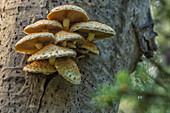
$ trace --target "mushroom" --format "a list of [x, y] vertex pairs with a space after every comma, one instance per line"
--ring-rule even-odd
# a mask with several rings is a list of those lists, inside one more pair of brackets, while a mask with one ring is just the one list
[[101, 23], [93, 21], [88, 21], [90, 22], [82, 22], [74, 24], [70, 29], [71, 32], [75, 31], [76, 32], [77, 32], [81, 34], [85, 37], [87, 37], [86, 40], [86, 41], [99, 40], [113, 37], [115, 34], [115, 32], [111, 27]]
[[91, 56], [98, 55], [99, 55], [99, 51], [95, 44], [91, 42], [86, 42], [86, 43], [80, 46], [78, 46], [80, 47], [74, 50], [78, 52], [84, 54]]
[[88, 21], [89, 18], [88, 17], [85, 11], [81, 8], [77, 6], [73, 5], [61, 5], [63, 6], [59, 6], [51, 10], [51, 11], [47, 16], [48, 19], [51, 20], [56, 20], [61, 21], [63, 22], [63, 26], [65, 30], [69, 30], [70, 23], [74, 23]]
[[[71, 48], [76, 48], [75, 44], [82, 45], [80, 44], [84, 44], [85, 41], [83, 37], [80, 35], [76, 33], [73, 33], [65, 31], [61, 30], [63, 31], [59, 31], [59, 32], [55, 34], [56, 41], [55, 42], [57, 45], [59, 43], [64, 47], [68, 46], [67, 45]], [[68, 41], [68, 45], [67, 43]]]
[[74, 57], [76, 56], [76, 52], [75, 52], [71, 49], [66, 48], [58, 46], [53, 44], [50, 44], [46, 46], [37, 52], [33, 54], [33, 55], [29, 57], [27, 61], [29, 62], [37, 60], [49, 59], [49, 63], [52, 65], [54, 65], [55, 59], [57, 58], [69, 56], [67, 57]]
[[74, 43], [76, 42], [72, 43], [69, 42], [65, 45], [69, 48], [77, 48], [75, 44]]
[[40, 20], [36, 22], [27, 26], [24, 28], [24, 32], [27, 34], [33, 33], [44, 32], [50, 32], [55, 33], [59, 30], [63, 29], [62, 25], [58, 21], [52, 20]]
[[53, 73], [57, 71], [55, 67], [51, 65], [50, 65], [48, 61], [35, 61], [30, 64], [26, 65], [23, 69], [25, 71], [36, 73], [42, 73], [46, 75], [52, 74]]
[[36, 52], [40, 49], [45, 45], [50, 43], [54, 43], [55, 41], [55, 36], [51, 33], [44, 32], [42, 33], [37, 33], [29, 34], [27, 35], [17, 42], [14, 49], [16, 49], [14, 50], [21, 53], [30, 54], [34, 53]]
[[80, 84], [81, 79], [81, 75], [78, 68], [77, 64], [72, 60], [69, 58], [65, 58], [61, 59], [57, 59], [55, 63], [55, 66], [59, 74], [68, 81], [74, 84]]

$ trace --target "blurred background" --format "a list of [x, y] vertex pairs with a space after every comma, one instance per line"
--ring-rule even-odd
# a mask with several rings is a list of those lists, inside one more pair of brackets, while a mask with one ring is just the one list
[[133, 73], [129, 73], [129, 72], [125, 70], [120, 70], [122, 71], [118, 72], [116, 76], [117, 76], [116, 83], [111, 86], [103, 86], [99, 91], [93, 98], [94, 101], [97, 101], [98, 105], [97, 104], [97, 109], [101, 109], [105, 107], [112, 106], [113, 104], [113, 100], [121, 101], [120, 102], [119, 109], [119, 113], [170, 113], [170, 89], [169, 91], [170, 85], [170, 0], [151, 0], [150, 2], [151, 8], [151, 12], [153, 20], [155, 25], [154, 28], [155, 32], [157, 32], [158, 36], [156, 37], [156, 41], [158, 46], [158, 50], [154, 53], [154, 57], [150, 59], [148, 59], [144, 57], [142, 58], [142, 62], [139, 62], [136, 69]]
[[157, 40], [159, 48], [158, 52], [162, 52], [161, 53], [163, 56], [163, 61], [166, 65], [170, 65], [170, 0], [151, 0], [151, 5], [152, 17], [154, 21], [155, 25], [155, 30], [158, 34]]

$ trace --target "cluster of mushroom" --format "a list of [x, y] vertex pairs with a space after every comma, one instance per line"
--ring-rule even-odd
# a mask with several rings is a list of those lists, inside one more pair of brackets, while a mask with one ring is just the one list
[[115, 35], [115, 31], [111, 27], [101, 23], [92, 21], [88, 21], [89, 19], [85, 11], [81, 8], [77, 6], [71, 5], [62, 5], [64, 6], [59, 6], [51, 10], [51, 11], [47, 16], [48, 19], [44, 20], [40, 20], [36, 22], [25, 27], [24, 31], [27, 35], [17, 42], [14, 49], [18, 52], [26, 54], [32, 54], [27, 61], [32, 63], [26, 65], [22, 70], [35, 73], [42, 73], [46, 75], [51, 74], [57, 71], [64, 78], [70, 82], [74, 84], [80, 84], [81, 79], [81, 75], [78, 68], [77, 64], [70, 57], [76, 57], [78, 53], [79, 57], [81, 57], [84, 55], [99, 55], [99, 51], [95, 44], [91, 41], [109, 38]]

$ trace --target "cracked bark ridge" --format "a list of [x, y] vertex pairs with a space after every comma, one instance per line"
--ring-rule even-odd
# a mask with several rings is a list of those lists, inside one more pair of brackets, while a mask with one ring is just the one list
[[[154, 36], [152, 32], [153, 24], [145, 24], [148, 20], [147, 15], [149, 7], [149, 0], [92, 0], [45, 0], [0, 0], [0, 112], [5, 113], [22, 113], [20, 112], [29, 113], [78, 113], [116, 113], [118, 109], [118, 102], [112, 102], [115, 106], [100, 110], [95, 109], [96, 103], [91, 101], [91, 94], [97, 91], [102, 84], [113, 84], [115, 73], [122, 69], [133, 70], [139, 59], [144, 52], [154, 50], [154, 43], [152, 46], [152, 41]], [[15, 52], [13, 49], [18, 40], [25, 36], [23, 29], [28, 25], [40, 19], [46, 18], [46, 16], [52, 8], [60, 5], [64, 5], [67, 4], [73, 4], [81, 7], [86, 10], [90, 20], [94, 20], [111, 26], [116, 32], [116, 37], [105, 40], [95, 41], [100, 51], [100, 55], [98, 56], [87, 57], [83, 59], [75, 59], [76, 63], [77, 63], [82, 74], [82, 80], [80, 85], [74, 85], [68, 82], [57, 73], [47, 76], [40, 74], [27, 73], [22, 71], [22, 68], [27, 64], [26, 60], [29, 56]], [[147, 49], [143, 49], [143, 53], [141, 53], [141, 45], [144, 44]], [[134, 23], [134, 28], [132, 23]], [[139, 40], [144, 40], [143, 42]], [[145, 26], [138, 26], [143, 25]]]
[[39, 113], [39, 112], [41, 108], [43, 96], [44, 96], [47, 86], [51, 80], [55, 77], [55, 74], [48, 76], [46, 76], [46, 79], [44, 80], [46, 80], [44, 84], [44, 87], [43, 92], [41, 96], [39, 106], [37, 110], [37, 113]]
[[153, 57], [153, 52], [157, 50], [158, 47], [157, 46], [155, 42], [155, 38], [157, 35], [157, 33], [153, 31], [154, 24], [151, 16], [150, 9], [149, 7], [147, 14], [147, 20], [145, 24], [141, 25], [140, 25], [133, 23], [133, 27], [135, 27], [135, 32], [137, 33], [137, 37], [139, 41], [140, 47], [141, 50], [146, 57], [149, 58]]

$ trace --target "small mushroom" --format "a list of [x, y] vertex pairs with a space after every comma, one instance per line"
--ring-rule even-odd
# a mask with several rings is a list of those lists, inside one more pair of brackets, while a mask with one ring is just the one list
[[30, 54], [34, 53], [36, 52], [40, 49], [45, 45], [50, 43], [54, 43], [55, 41], [55, 36], [51, 33], [44, 32], [42, 33], [37, 33], [29, 34], [27, 35], [17, 42], [14, 49], [16, 49], [14, 50], [21, 53]]
[[26, 65], [23, 69], [25, 71], [36, 73], [42, 73], [46, 75], [52, 74], [53, 73], [57, 71], [55, 67], [51, 65], [50, 65], [48, 61], [35, 61], [30, 64]]
[[[64, 47], [68, 46], [67, 45], [72, 48], [76, 48], [75, 44], [76, 44], [80, 45], [85, 43], [85, 42], [84, 38], [80, 35], [76, 33], [73, 33], [65, 31], [61, 30], [63, 31], [59, 31], [59, 32], [55, 34], [56, 41], [55, 42], [56, 44], [61, 43], [62, 43], [63, 48]], [[68, 41], [68, 44], [67, 43]]]
[[55, 33], [60, 30], [64, 28], [62, 26], [58, 21], [52, 20], [40, 20], [36, 22], [27, 26], [24, 28], [24, 32], [27, 34], [33, 33], [44, 32], [50, 32]]
[[55, 63], [55, 66], [59, 74], [68, 81], [74, 84], [80, 84], [81, 79], [81, 75], [78, 68], [77, 64], [72, 60], [69, 58], [64, 58], [60, 59], [57, 59]]
[[101, 23], [93, 21], [88, 21], [90, 22], [82, 22], [74, 24], [70, 29], [71, 32], [77, 32], [81, 34], [85, 37], [87, 37], [86, 40], [86, 41], [99, 40], [113, 37], [115, 34], [115, 32], [111, 27]]
[[99, 51], [95, 44], [91, 42], [86, 42], [86, 43], [80, 46], [78, 46], [80, 47], [74, 50], [78, 52], [84, 54], [91, 56], [98, 55], [99, 55]]
[[74, 23], [88, 21], [89, 18], [88, 17], [85, 11], [81, 8], [77, 6], [73, 5], [61, 5], [63, 6], [59, 6], [51, 10], [51, 11], [47, 16], [48, 19], [51, 20], [55, 20], [62, 21], [63, 23], [63, 27], [66, 29], [64, 30], [69, 30], [70, 23]]
[[37, 60], [49, 59], [49, 63], [52, 65], [54, 65], [54, 63], [56, 59], [57, 58], [64, 57], [68, 56], [66, 57], [74, 57], [76, 56], [76, 52], [75, 52], [71, 49], [66, 48], [58, 46], [53, 44], [50, 44], [46, 46], [37, 52], [33, 54], [33, 55], [29, 57], [27, 61], [29, 62]]

